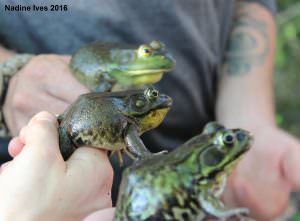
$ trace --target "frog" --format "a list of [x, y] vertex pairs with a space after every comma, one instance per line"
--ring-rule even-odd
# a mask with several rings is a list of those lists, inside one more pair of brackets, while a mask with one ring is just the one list
[[198, 221], [211, 219], [226, 220], [231, 217], [240, 220], [251, 220], [247, 215], [249, 212], [247, 208], [227, 208], [220, 199], [222, 193], [226, 185], [226, 180], [241, 159], [250, 148], [253, 138], [251, 134], [247, 131], [239, 128], [233, 129], [227, 129], [222, 124], [215, 122], [210, 122], [204, 128], [202, 133], [190, 139], [171, 152], [167, 154], [150, 157], [137, 162], [130, 166], [123, 172], [122, 179], [119, 191], [114, 221]]
[[71, 58], [70, 67], [72, 73], [75, 78], [93, 92], [119, 91], [133, 89], [139, 89], [146, 85], [150, 85], [160, 81], [164, 73], [171, 71], [174, 67], [176, 62], [172, 55], [166, 51], [165, 45], [159, 41], [155, 40], [147, 44], [143, 44], [139, 46], [126, 44], [97, 41], [93, 43], [85, 45], [75, 52]]
[[76, 101], [70, 105], [62, 115], [58, 116], [59, 127], [58, 125], [60, 149], [64, 160], [67, 160], [78, 147], [83, 146], [89, 146], [97, 148], [101, 148], [107, 150], [113, 154], [116, 153], [119, 159], [120, 166], [123, 166], [122, 152], [134, 159], [139, 159], [144, 158], [152, 154], [145, 146], [140, 137], [143, 133], [159, 126], [168, 112], [172, 104], [172, 98], [167, 95], [160, 92], [152, 86], [148, 86], [144, 88], [126, 91], [97, 93], [99, 92], [91, 92], [86, 94], [80, 95]]

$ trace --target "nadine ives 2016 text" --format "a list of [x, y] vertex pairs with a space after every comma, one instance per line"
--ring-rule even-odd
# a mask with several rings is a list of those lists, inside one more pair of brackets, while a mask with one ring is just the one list
[[34, 5], [5, 5], [4, 7], [6, 12], [7, 11], [42, 11], [68, 11], [68, 5], [36, 5], [32, 4]]

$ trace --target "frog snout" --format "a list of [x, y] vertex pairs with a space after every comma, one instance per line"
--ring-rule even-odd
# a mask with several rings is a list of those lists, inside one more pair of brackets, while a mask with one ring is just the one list
[[254, 141], [254, 135], [249, 132], [248, 131], [249, 140], [248, 144], [249, 142], [248, 148], [249, 148], [253, 145]]
[[164, 69], [168, 69], [169, 70], [174, 68], [176, 64], [176, 60], [174, 58], [171, 54], [167, 53], [167, 54], [160, 55], [160, 67]]
[[161, 95], [160, 98], [161, 102], [163, 107], [171, 107], [173, 103], [173, 102], [172, 98], [166, 95]]

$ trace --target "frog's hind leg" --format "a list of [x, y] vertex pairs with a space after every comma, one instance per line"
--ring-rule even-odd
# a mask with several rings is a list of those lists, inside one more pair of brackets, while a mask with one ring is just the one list
[[112, 150], [114, 151], [110, 151], [109, 156], [111, 159], [112, 157], [116, 152], [116, 150]]
[[128, 148], [124, 148], [124, 152], [127, 156], [133, 160], [134, 160], [138, 159], [131, 153], [129, 153], [131, 152], [126, 149]]
[[118, 150], [117, 153], [119, 164], [120, 168], [121, 167], [125, 164], [124, 163], [122, 155], [121, 150]]
[[124, 163], [123, 158], [122, 156], [123, 152], [130, 158], [133, 160], [136, 160], [136, 157], [132, 154], [125, 148], [121, 150], [115, 150], [111, 151], [110, 155], [109, 153], [110, 158], [115, 154], [117, 154], [119, 165], [120, 167], [123, 166]]
[[124, 163], [122, 155], [122, 151], [120, 150], [114, 150], [110, 152], [109, 156], [111, 159], [113, 155], [116, 154], [117, 154], [118, 162], [119, 162], [119, 166], [122, 167]]

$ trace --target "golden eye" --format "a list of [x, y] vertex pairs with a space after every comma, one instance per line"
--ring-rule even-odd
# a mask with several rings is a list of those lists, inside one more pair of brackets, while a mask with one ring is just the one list
[[148, 57], [152, 55], [152, 50], [149, 46], [145, 45], [141, 45], [138, 50], [138, 56], [144, 58], [144, 57]]
[[144, 106], [145, 104], [146, 103], [142, 100], [137, 100], [135, 104], [136, 106], [136, 107], [140, 108]]
[[159, 95], [159, 91], [158, 90], [153, 88], [149, 88], [146, 92], [147, 97], [149, 97], [149, 99], [157, 99]]

